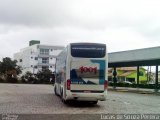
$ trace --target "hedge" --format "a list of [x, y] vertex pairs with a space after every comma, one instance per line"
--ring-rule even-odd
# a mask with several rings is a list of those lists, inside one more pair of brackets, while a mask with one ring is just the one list
[[[135, 87], [144, 88], [151, 89], [155, 89], [155, 84], [139, 84], [137, 87], [137, 84], [133, 84], [123, 83], [116, 83], [116, 87], [126, 87], [137, 88]], [[114, 86], [114, 83], [109, 83], [109, 86]], [[158, 89], [160, 89], [160, 83], [158, 86]]]

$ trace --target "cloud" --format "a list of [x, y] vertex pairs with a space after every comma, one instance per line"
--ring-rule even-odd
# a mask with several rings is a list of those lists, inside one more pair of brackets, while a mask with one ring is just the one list
[[126, 26], [139, 25], [149, 21], [151, 22], [155, 20], [156, 19], [160, 19], [159, 12], [159, 7], [160, 3], [159, 1], [143, 0], [136, 0], [132, 1], [124, 0], [118, 1], [120, 0], [111, 0], [113, 1], [105, 0], [66, 0], [44, 0], [13, 0], [6, 0], [4, 1], [0, 1], [0, 12], [1, 16], [0, 23], [3, 24], [17, 24], [24, 25], [32, 27], [37, 26], [43, 27], [66, 26], [72, 26], [88, 28], [94, 29], [100, 28], [104, 29], [109, 26]]
[[160, 18], [159, 11], [160, 1], [156, 0], [22, 0], [0, 0], [0, 40], [1, 42], [0, 47], [1, 49], [0, 54], [1, 58], [7, 56], [12, 57], [14, 53], [19, 51], [22, 48], [28, 46], [28, 41], [33, 40], [41, 40], [41, 44], [66, 45], [71, 42], [97, 42], [106, 43], [108, 47], [109, 52], [124, 50], [135, 49], [160, 45], [160, 22], [159, 24]]
[[[24, 25], [32, 27], [37, 26], [50, 26], [58, 24], [61, 20], [59, 19], [63, 19], [65, 17], [64, 13], [68, 11], [63, 10], [65, 9], [65, 4], [68, 3], [63, 0], [56, 1], [58, 0], [22, 0], [6, 0], [4, 1], [0, 1], [0, 12], [1, 16], [0, 23], [3, 24], [17, 24]], [[60, 2], [62, 1], [62, 3]]]

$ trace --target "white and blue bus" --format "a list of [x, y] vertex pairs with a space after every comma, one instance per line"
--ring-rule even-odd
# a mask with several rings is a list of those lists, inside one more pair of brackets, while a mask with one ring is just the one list
[[93, 102], [91, 103], [95, 104], [99, 101], [97, 100], [105, 101], [106, 99], [108, 83], [107, 71], [108, 67], [108, 59], [107, 49], [105, 44], [95, 43], [71, 43], [57, 56], [56, 60], [56, 64], [55, 67], [56, 73], [54, 89], [55, 94], [60, 96], [63, 102], [65, 102], [69, 100], [88, 101]]

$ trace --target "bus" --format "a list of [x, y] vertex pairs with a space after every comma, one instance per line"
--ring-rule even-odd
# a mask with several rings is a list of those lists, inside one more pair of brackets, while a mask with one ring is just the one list
[[108, 80], [107, 76], [108, 70], [108, 58], [107, 49], [105, 44], [97, 43], [71, 43], [57, 56], [56, 60], [55, 69], [56, 74], [55, 77], [54, 91], [56, 95], [60, 96], [63, 102], [65, 103], [70, 100], [84, 101], [88, 101], [94, 104], [97, 104], [98, 100], [102, 101], [106, 100], [108, 84]]

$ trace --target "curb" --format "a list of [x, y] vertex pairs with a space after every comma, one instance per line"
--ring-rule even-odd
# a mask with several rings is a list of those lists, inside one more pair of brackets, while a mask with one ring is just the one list
[[125, 89], [115, 88], [117, 89], [112, 88], [108, 88], [108, 91], [112, 91], [123, 92], [129, 92], [133, 93], [146, 94], [156, 94], [160, 95], [159, 91], [158, 93], [157, 93], [153, 91], [149, 91], [139, 90], [135, 90], [137, 89], [133, 90], [126, 89], [124, 88]]

